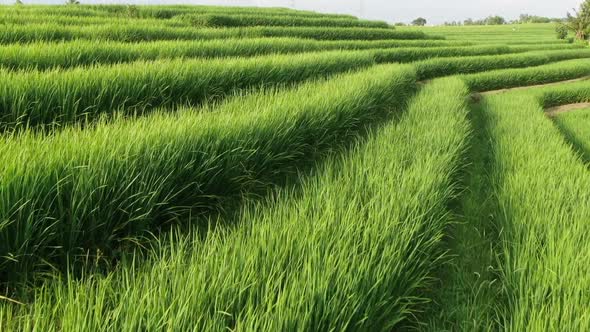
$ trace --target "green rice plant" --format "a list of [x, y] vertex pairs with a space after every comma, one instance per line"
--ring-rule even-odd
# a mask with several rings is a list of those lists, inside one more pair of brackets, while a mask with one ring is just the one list
[[485, 91], [531, 85], [548, 83], [574, 79], [586, 76], [590, 76], [590, 62], [586, 59], [576, 59], [534, 67], [515, 69], [505, 69], [460, 76], [473, 91]]
[[509, 46], [513, 51], [517, 52], [540, 51], [558, 50], [573, 49], [582, 49], [587, 47], [583, 44], [575, 43], [571, 43], [566, 44], [560, 43], [541, 44], [535, 43], [537, 44], [528, 44], [516, 45], [508, 43], [501, 43], [501, 44]]
[[377, 21], [361, 20], [350, 18], [313, 18], [301, 17], [279, 16], [257, 15], [206, 15], [184, 14], [175, 17], [175, 20], [194, 26], [203, 27], [238, 27], [261, 26], [294, 27], [352, 27], [375, 28], [392, 28], [385, 22]]
[[415, 76], [412, 68], [389, 65], [376, 67], [360, 73], [345, 75], [331, 81], [312, 82], [292, 90], [254, 94], [250, 97], [238, 98], [214, 109], [188, 109], [175, 113], [163, 112], [133, 120], [121, 120], [111, 124], [98, 124], [92, 128], [69, 128], [49, 136], [27, 132], [2, 138], [0, 146], [0, 280], [20, 277], [52, 261], [57, 269], [65, 268], [87, 254], [101, 254], [111, 258], [120, 246], [134, 242], [130, 238], [152, 231], [167, 223], [218, 211], [245, 193], [263, 190], [281, 178], [354, 137], [367, 124], [400, 108], [415, 88]]
[[566, 40], [559, 40], [555, 38], [554, 23], [546, 24], [510, 24], [495, 26], [445, 26], [423, 27], [399, 27], [398, 30], [409, 31], [422, 31], [429, 34], [441, 35], [450, 40], [461, 40], [479, 43], [488, 43], [492, 42], [497, 43], [536, 44], [558, 43], [567, 44]]
[[2, 72], [3, 79], [0, 83], [0, 127], [5, 130], [17, 127], [92, 121], [102, 114], [112, 114], [120, 111], [130, 114], [141, 114], [154, 108], [164, 106], [175, 107], [186, 104], [198, 104], [208, 100], [219, 99], [234, 92], [266, 86], [292, 84], [308, 79], [322, 77], [375, 64], [371, 52], [345, 52], [335, 51], [285, 56], [271, 56], [245, 59], [179, 60], [144, 62], [87, 68], [76, 68], [68, 71], [56, 70], [48, 71]]
[[495, 309], [501, 293], [496, 271], [498, 246], [502, 231], [495, 222], [495, 207], [494, 194], [491, 189], [494, 181], [490, 176], [492, 139], [488, 136], [485, 115], [479, 103], [471, 102], [470, 106], [469, 119], [473, 128], [469, 140], [469, 149], [465, 155], [463, 165], [457, 177], [458, 194], [449, 205], [452, 212], [454, 222], [449, 225], [445, 231], [445, 246], [449, 260], [436, 274], [437, 279], [433, 287], [433, 299], [420, 316], [420, 321], [424, 324], [419, 328], [424, 331], [494, 331], [499, 330]]
[[487, 46], [450, 47], [442, 47], [444, 48], [434, 47], [427, 48], [421, 47], [409, 48], [389, 49], [379, 50], [375, 51], [375, 58], [377, 63], [406, 62], [411, 62], [433, 58], [473, 56], [484, 55], [496, 55], [522, 52], [518, 50], [514, 51], [509, 46], [493, 45]]
[[290, 37], [305, 38], [321, 40], [388, 40], [386, 39], [401, 40], [428, 39], [444, 39], [440, 37], [429, 36], [420, 31], [401, 31], [390, 29], [366, 28], [336, 28], [314, 27], [254, 27], [250, 28], [260, 37]]
[[80, 16], [58, 15], [28, 14], [17, 13], [17, 14], [2, 13], [0, 16], [0, 24], [5, 25], [18, 25], [43, 24], [48, 22], [62, 26], [80, 27], [85, 26], [110, 25], [116, 24], [119, 25], [147, 25], [167, 27], [187, 27], [190, 25], [177, 20], [140, 19], [115, 18], [100, 16]]
[[[399, 58], [411, 60], [415, 53], [419, 53], [417, 47], [426, 47], [424, 52], [435, 53], [434, 47], [453, 47], [457, 49], [456, 54], [461, 52], [459, 46], [466, 46], [461, 42], [454, 42], [422, 40], [349, 41], [322, 41], [288, 38], [253, 38], [246, 39], [211, 40], [199, 41], [162, 41], [131, 43], [112, 41], [101, 41], [77, 40], [66, 42], [47, 42], [23, 44], [0, 45], [0, 67], [12, 69], [25, 69], [29, 68], [46, 69], [57, 67], [65, 68], [84, 65], [105, 64], [146, 60], [201, 57], [208, 58], [232, 56], [249, 56], [320, 51], [341, 50], [357, 50], [387, 48], [413, 48], [407, 52], [399, 50], [404, 56]], [[493, 47], [483, 48], [481, 52], [488, 50], [495, 53]], [[473, 52], [470, 48], [464, 52]]]
[[[242, 39], [195, 41], [164, 41], [137, 43], [129, 43], [102, 41], [75, 41], [59, 43], [45, 43], [19, 44], [0, 46], [0, 67], [12, 69], [37, 69], [42, 70], [57, 67], [66, 68], [84, 65], [117, 63], [144, 60], [156, 60], [161, 59], [238, 56], [247, 56], [266, 55], [279, 53], [283, 54], [340, 50], [362, 50], [375, 49], [375, 59], [377, 63], [410, 62], [428, 58], [463, 55], [463, 56], [488, 54], [505, 54], [518, 52], [507, 46], [455, 46], [439, 41], [321, 41], [286, 38], [260, 38], [258, 39]], [[385, 47], [389, 49], [376, 50]]]
[[[237, 90], [256, 88], [261, 85], [277, 85], [295, 83], [311, 78], [369, 66], [376, 62], [403, 62], [422, 57], [463, 53], [470, 54], [511, 52], [508, 47], [476, 47], [441, 49], [412, 49], [342, 52], [338, 51], [285, 56], [272, 56], [247, 59], [175, 60], [124, 64], [67, 70], [12, 72], [4, 72], [4, 79], [0, 84], [0, 119], [4, 130], [8, 129], [91, 121], [104, 114], [111, 114], [121, 111], [130, 114], [141, 114], [156, 107], [200, 103], [207, 99], [220, 98]], [[179, 53], [171, 48], [170, 55]], [[561, 51], [566, 55], [576, 51]], [[152, 52], [158, 52], [158, 48], [154, 48]]]
[[[173, 18], [179, 15], [186, 14], [199, 14], [222, 15], [256, 15], [297, 17], [310, 18], [332, 18], [355, 19], [355, 16], [344, 14], [332, 14], [320, 13], [311, 11], [295, 10], [284, 8], [273, 8], [221, 6], [139, 6], [139, 13], [140, 17], [169, 18]], [[97, 10], [103, 11], [109, 6], [94, 6]], [[125, 12], [122, 8], [118, 12]]]
[[590, 230], [590, 195], [587, 189], [590, 185], [590, 173], [557, 129], [543, 113], [543, 106], [534, 93], [524, 91], [490, 96], [483, 99], [484, 113], [487, 118], [493, 158], [491, 169], [494, 180], [493, 192], [497, 202], [494, 214], [501, 230], [499, 281], [503, 296], [497, 307], [500, 323], [503, 329], [517, 331], [545, 330], [584, 331], [590, 328], [589, 290], [590, 286], [590, 250], [586, 236]]
[[499, 56], [457, 57], [432, 59], [414, 63], [419, 78], [423, 80], [447, 75], [476, 73], [495, 69], [508, 68], [521, 68], [550, 63], [565, 60], [586, 58], [590, 57], [590, 49], [574, 49], [568, 50], [539, 51]]
[[529, 93], [535, 95], [540, 104], [545, 108], [547, 108], [574, 103], [590, 102], [590, 81], [585, 80], [578, 82], [569, 84], [560, 86], [561, 85], [556, 86], [540, 87], [528, 90]]
[[[343, 14], [329, 14], [282, 8], [235, 7], [219, 6], [207, 6], [151, 5], [149, 6], [137, 6], [138, 16], [144, 18], [169, 19], [181, 14], [211, 14], [234, 15], [241, 15], [245, 14], [254, 15], [289, 16], [300, 17], [333, 18], [346, 18], [351, 19], [356, 17]], [[128, 11], [128, 5], [81, 5], [77, 6], [33, 5], [27, 4], [27, 6], [2, 8], [6, 12], [20, 14], [35, 14], [39, 15], [72, 16], [91, 17], [95, 16], [104, 17], [127, 17]]]
[[48, 15], [67, 16], [73, 16], [86, 17], [90, 18], [96, 16], [106, 16], [108, 13], [101, 13], [93, 9], [88, 6], [83, 5], [77, 6], [57, 6], [53, 5], [49, 6], [42, 6], [36, 5], [28, 4], [25, 6], [14, 7], [6, 6], [3, 8], [3, 12], [10, 13], [17, 15], [30, 14]]
[[0, 32], [0, 44], [17, 43], [25, 43], [37, 41], [58, 41], [78, 39], [105, 40], [123, 41], [127, 42], [159, 40], [199, 40], [241, 38], [276, 37], [303, 38], [321, 40], [403, 40], [426, 39], [441, 39], [443, 38], [430, 36], [418, 31], [399, 31], [391, 29], [363, 28], [302, 27], [252, 27], [219, 29], [215, 28], [169, 27], [158, 25], [143, 24], [139, 25], [128, 24], [122, 25], [116, 24], [106, 24], [94, 26], [63, 26], [48, 23], [48, 24], [14, 25], [6, 25]]
[[577, 110], [559, 114], [554, 119], [557, 126], [567, 139], [580, 153], [586, 163], [590, 163], [590, 131], [587, 129], [590, 128], [590, 108], [581, 110]]
[[[124, 331], [180, 329], [214, 330], [235, 329], [246, 331], [323, 330], [377, 331], [399, 329], [410, 325], [427, 300], [433, 274], [444, 263], [443, 233], [449, 222], [447, 204], [454, 193], [452, 181], [466, 146], [469, 127], [466, 116], [467, 89], [459, 79], [447, 79], [427, 85], [413, 101], [398, 123], [391, 123], [343, 156], [333, 157], [321, 165], [314, 176], [304, 178], [300, 193], [295, 195], [291, 189], [281, 191], [263, 203], [249, 203], [239, 212], [234, 230], [210, 232], [203, 241], [202, 236], [180, 236], [182, 240], [172, 239], [171, 246], [158, 250], [151, 262], [129, 263], [105, 277], [95, 276], [82, 281], [52, 282], [35, 290], [35, 300], [30, 305], [20, 306], [0, 303], [0, 312], [7, 327], [27, 331], [33, 327], [46, 331], [65, 330]], [[344, 92], [337, 102], [374, 81], [374, 77], [364, 82]], [[380, 66], [371, 74], [378, 77], [386, 68]], [[391, 89], [385, 88], [383, 94], [391, 96]], [[331, 99], [332, 94], [321, 94]]]

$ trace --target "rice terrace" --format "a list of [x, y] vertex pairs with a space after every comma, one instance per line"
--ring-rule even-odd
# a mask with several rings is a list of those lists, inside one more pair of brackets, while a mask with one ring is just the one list
[[30, 4], [25, 0], [0, 6], [0, 331], [590, 331], [590, 0], [579, 1], [576, 10], [564, 6], [556, 19], [525, 15], [511, 22], [501, 16], [431, 25], [423, 17], [406, 24], [364, 19], [351, 15], [288, 8], [187, 5], [96, 5], [70, 0], [67, 5]]

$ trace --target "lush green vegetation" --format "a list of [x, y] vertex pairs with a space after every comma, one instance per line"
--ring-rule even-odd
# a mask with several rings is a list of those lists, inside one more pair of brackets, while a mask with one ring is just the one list
[[491, 70], [505, 68], [520, 68], [545, 64], [558, 61], [572, 59], [586, 58], [590, 57], [590, 49], [554, 51], [541, 51], [529, 52], [522, 54], [518, 54], [499, 56], [456, 57], [433, 59], [415, 63], [418, 74], [418, 77], [422, 79], [429, 79], [445, 75], [474, 73]]
[[[406, 114], [399, 122], [388, 125], [342, 157], [331, 158], [310, 178], [304, 181], [299, 197], [292, 197], [292, 190], [280, 191], [266, 203], [245, 206], [236, 222], [241, 226], [236, 232], [212, 234], [205, 239], [184, 239], [179, 247], [166, 249], [159, 260], [136, 275], [131, 268], [116, 274], [117, 279], [103, 278], [74, 286], [75, 294], [95, 294], [94, 289], [113, 289], [104, 301], [114, 304], [96, 312], [93, 308], [94, 296], [74, 299], [67, 296], [59, 281], [38, 294], [53, 302], [59, 296], [62, 305], [52, 308], [51, 302], [39, 301], [44, 307], [30, 308], [46, 319], [35, 322], [45, 330], [56, 330], [55, 317], [69, 317], [61, 323], [68, 329], [79, 327], [77, 320], [91, 311], [96, 313], [84, 320], [90, 329], [107, 330], [165, 329], [171, 327], [216, 330], [229, 325], [254, 330], [285, 330], [295, 322], [302, 328], [341, 329], [350, 326], [359, 329], [383, 329], [400, 323], [423, 302], [420, 291], [430, 283], [429, 274], [441, 264], [441, 236], [448, 219], [445, 202], [453, 193], [451, 181], [466, 143], [468, 128], [465, 102], [468, 91], [459, 80], [445, 80], [427, 87], [411, 102]], [[177, 314], [165, 321], [148, 319], [156, 307], [169, 307]], [[337, 93], [345, 96], [361, 87], [369, 91], [366, 80]], [[26, 328], [26, 320], [10, 319], [15, 328]], [[174, 275], [174, 280], [164, 290], [160, 281]], [[390, 82], [392, 75], [379, 67], [380, 76]], [[388, 84], [377, 90], [387, 95], [390, 90]], [[347, 303], [344, 307], [331, 306], [332, 302]], [[358, 81], [358, 76], [341, 86]], [[170, 302], [160, 297], [165, 291]], [[177, 303], [178, 295], [188, 300]], [[5, 313], [13, 317], [21, 313]], [[240, 292], [239, 299], [232, 295]]]
[[[55, 44], [46, 42], [26, 44], [15, 44], [0, 46], [0, 66], [12, 69], [25, 69], [29, 68], [44, 69], [59, 67], [65, 68], [95, 64], [105, 64], [149, 60], [188, 58], [245, 57], [258, 55], [285, 54], [341, 50], [387, 49], [388, 58], [383, 60], [409, 62], [431, 57], [515, 53], [533, 50], [537, 46], [523, 47], [510, 47], [501, 45], [489, 46], [471, 46], [462, 42], [408, 40], [404, 41], [395, 40], [371, 41], [321, 41], [286, 38], [255, 38], [251, 39], [241, 39], [194, 41], [165, 41], [130, 43], [107, 41], [91, 41], [79, 40]], [[559, 48], [572, 48], [559, 46]]]
[[274, 56], [246, 59], [187, 60], [179, 59], [168, 61], [144, 62], [66, 70], [13, 72], [5, 72], [0, 83], [1, 98], [0, 102], [1, 128], [6, 129], [52, 124], [60, 124], [97, 119], [102, 114], [124, 113], [129, 114], [141, 114], [156, 107], [168, 106], [173, 107], [185, 104], [199, 104], [207, 100], [216, 99], [245, 89], [261, 87], [265, 84], [270, 85], [290, 84], [308, 79], [365, 67], [374, 64], [373, 54], [367, 52], [336, 52], [314, 53], [280, 57]]
[[[381, 115], [396, 104], [402, 104], [414, 87], [413, 72], [395, 67], [377, 68], [324, 83], [311, 83], [286, 93], [266, 93], [238, 99], [211, 110], [183, 110], [176, 114], [162, 113], [139, 120], [100, 125], [95, 128], [65, 130], [49, 138], [37, 135], [16, 136], [4, 142], [3, 155], [2, 210], [2, 220], [16, 213], [19, 221], [4, 226], [0, 232], [2, 257], [10, 255], [20, 263], [5, 259], [1, 266], [9, 264], [13, 269], [26, 267], [25, 262], [31, 258], [49, 261], [53, 256], [66, 257], [83, 247], [104, 252], [133, 233], [149, 230], [171, 220], [223, 208], [223, 202], [253, 187], [260, 186], [280, 175], [281, 167], [292, 171], [294, 166], [359, 130], [361, 125]], [[66, 165], [86, 165], [82, 168], [72, 169]], [[25, 160], [28, 166], [24, 169], [18, 166]], [[90, 195], [86, 188], [97, 188]], [[12, 270], [2, 269], [4, 275]], [[303, 99], [306, 106], [300, 107]]]
[[282, 37], [301, 38], [321, 40], [372, 40], [395, 39], [403, 40], [420, 39], [442, 39], [441, 37], [429, 36], [420, 31], [400, 31], [392, 29], [368, 28], [316, 27], [253, 27], [220, 29], [216, 28], [172, 27], [164, 25], [160, 26], [147, 23], [141, 24], [122, 24], [114, 23], [90, 26], [64, 26], [52, 23], [42, 23], [44, 24], [6, 25], [0, 32], [0, 44], [21, 42], [21, 43], [37, 41], [55, 41], [81, 39], [125, 41], [176, 40], [203, 40], [233, 38]]
[[[559, 131], [543, 113], [542, 103], [527, 91], [489, 97], [484, 100], [483, 109], [489, 116], [488, 124], [489, 134], [495, 140], [492, 147], [492, 172], [494, 196], [496, 200], [495, 222], [502, 231], [499, 252], [500, 261], [497, 272], [502, 283], [501, 295], [504, 305], [497, 309], [505, 327], [512, 330], [585, 330], [590, 328], [589, 309], [585, 304], [590, 300], [589, 295], [585, 290], [590, 286], [590, 279], [586, 278], [590, 258], [585, 240], [590, 216], [590, 195], [585, 188], [590, 184], [590, 173], [561, 135]], [[569, 103], [578, 102], [577, 99], [562, 100]], [[566, 86], [562, 86], [564, 96], [568, 95]]]
[[485, 91], [540, 84], [569, 80], [583, 77], [590, 76], [590, 62], [585, 59], [575, 59], [538, 66], [518, 69], [508, 69], [485, 72], [463, 76], [462, 78], [473, 91]]
[[0, 14], [0, 308], [0, 331], [202, 331], [413, 330], [444, 331], [581, 331], [590, 330], [590, 250], [587, 239], [590, 217], [589, 110], [555, 113], [552, 107], [575, 108], [571, 104], [590, 102], [590, 51], [585, 44], [555, 38], [555, 24], [423, 27], [395, 27], [354, 17], [285, 9], [200, 6], [19, 6], [5, 6]]
[[590, 132], [588, 129], [590, 125], [590, 108], [586, 108], [586, 109], [567, 112], [559, 114], [555, 117], [555, 122], [558, 127], [581, 154], [581, 155], [586, 162], [590, 162]]
[[317, 18], [295, 17], [282, 16], [254, 15], [206, 15], [185, 14], [174, 17], [179, 21], [187, 23], [192, 26], [213, 27], [232, 27], [255, 26], [313, 26], [324, 27], [328, 26], [337, 27], [354, 27], [377, 28], [389, 28], [388, 24], [383, 22], [360, 20], [352, 18], [344, 18], [340, 19], [328, 18]]

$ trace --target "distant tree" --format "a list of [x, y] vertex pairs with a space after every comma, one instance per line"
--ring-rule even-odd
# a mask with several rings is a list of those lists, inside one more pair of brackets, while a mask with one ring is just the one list
[[127, 5], [126, 8], [126, 12], [128, 17], [134, 18], [138, 18], [139, 16], [139, 10], [137, 6], [135, 5]]
[[24, 5], [23, 1], [21, 0], [17, 0], [15, 1], [15, 5], [18, 5], [16, 6], [20, 5]]
[[80, 3], [80, 1], [76, 0], [66, 0], [66, 3], [64, 4], [69, 5], [79, 5]]
[[573, 15], [568, 12], [566, 20], [560, 24], [567, 29], [575, 34], [576, 39], [583, 40], [587, 38], [590, 28], [590, 0], [585, 0], [585, 2], [581, 4], [579, 10], [573, 9], [574, 13]]
[[406, 26], [406, 24], [402, 22], [398, 22], [393, 25], [395, 26]]
[[466, 25], [474, 25], [474, 23], [473, 19], [469, 18], [465, 20], [464, 20], [463, 24]]
[[484, 20], [486, 26], [487, 25], [501, 25], [506, 24], [506, 20], [503, 17], [499, 16], [495, 15], [497, 16], [490, 16]]
[[551, 18], [545, 17], [537, 16], [526, 14], [521, 14], [516, 22], [517, 23], [525, 24], [526, 23], [549, 23], [556, 20]]
[[424, 18], [420, 17], [412, 21], [412, 25], [417, 26], [425, 26], [427, 22], [428, 21]]
[[562, 24], [557, 24], [555, 28], [557, 38], [563, 40], [567, 38], [569, 31], [569, 29], [565, 26]]

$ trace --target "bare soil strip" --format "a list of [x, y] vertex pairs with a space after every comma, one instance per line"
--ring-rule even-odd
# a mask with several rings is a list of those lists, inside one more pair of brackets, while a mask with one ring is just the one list
[[558, 115], [559, 114], [576, 110], [585, 109], [590, 108], [590, 102], [585, 102], [587, 103], [580, 103], [563, 105], [546, 109], [546, 114], [550, 117], [554, 117]]
[[524, 86], [504, 89], [494, 90], [482, 92], [479, 94], [484, 95], [491, 95], [509, 92], [513, 91], [524, 90], [532, 88], [551, 86], [553, 86], [557, 85], [578, 82], [588, 80], [590, 80], [590, 76], [586, 76], [580, 78], [568, 80], [549, 83], [543, 84]]
[[555, 82], [543, 84], [534, 85], [530, 85], [518, 87], [502, 89], [486, 91], [482, 92], [477, 92], [472, 94], [471, 97], [474, 102], [479, 102], [483, 96], [510, 92], [513, 91], [524, 90], [532, 88], [551, 86], [570, 83], [578, 82], [588, 80], [590, 80], [590, 76], [585, 76], [585, 77], [569, 80]]

